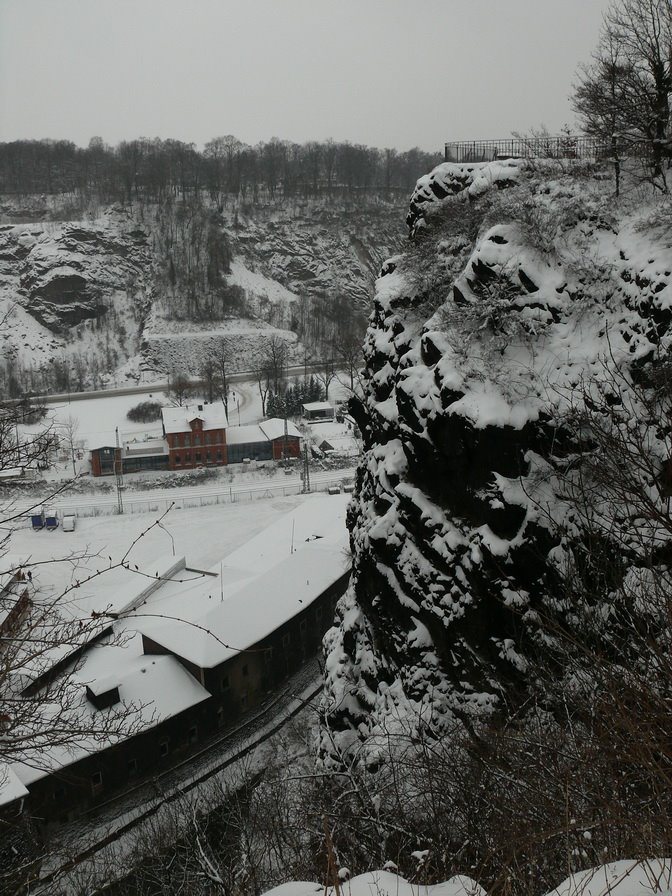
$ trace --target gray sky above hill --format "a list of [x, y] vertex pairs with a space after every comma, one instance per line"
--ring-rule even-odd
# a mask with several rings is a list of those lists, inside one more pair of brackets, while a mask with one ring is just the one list
[[552, 132], [574, 120], [568, 98], [577, 65], [590, 57], [608, 0], [200, 0], [0, 0], [0, 140], [64, 138], [85, 146], [94, 134], [111, 144], [141, 136], [179, 139], [201, 145], [212, 137], [230, 133], [250, 144], [276, 136], [298, 142], [329, 137], [381, 147], [440, 149], [445, 140], [496, 137], [545, 124]]

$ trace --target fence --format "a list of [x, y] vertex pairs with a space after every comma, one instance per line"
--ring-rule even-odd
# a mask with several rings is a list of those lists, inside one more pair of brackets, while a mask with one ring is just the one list
[[[302, 481], [293, 480], [288, 482], [271, 482], [258, 485], [215, 490], [206, 493], [198, 492], [178, 492], [174, 497], [163, 494], [154, 498], [146, 496], [134, 499], [129, 493], [124, 493], [123, 498], [124, 513], [163, 513], [172, 506], [177, 509], [246, 502], [267, 498], [300, 494], [303, 487]], [[61, 519], [64, 515], [73, 514], [79, 517], [94, 517], [118, 514], [117, 497], [106, 500], [88, 501], [77, 502], [76, 497], [71, 501], [54, 501], [49, 506], [54, 508]], [[353, 470], [339, 470], [328, 476], [321, 475], [317, 481], [311, 481], [311, 492], [327, 491], [335, 486], [341, 487], [352, 479]], [[25, 517], [26, 525], [30, 525], [30, 517]]]
[[613, 147], [610, 143], [583, 136], [561, 135], [563, 136], [517, 137], [501, 139], [449, 142], [445, 143], [444, 154], [445, 161], [461, 163], [472, 162], [484, 162], [509, 158], [549, 158], [597, 160], [611, 157], [624, 147]]

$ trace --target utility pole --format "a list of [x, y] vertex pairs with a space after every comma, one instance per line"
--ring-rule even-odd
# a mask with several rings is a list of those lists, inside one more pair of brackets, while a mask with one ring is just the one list
[[123, 498], [122, 494], [123, 486], [123, 463], [121, 454], [121, 450], [118, 427], [115, 428], [116, 438], [116, 444], [114, 464], [114, 468], [116, 481], [118, 508], [118, 514], [122, 515], [124, 511], [123, 504]]
[[289, 458], [288, 435], [287, 405], [285, 401], [284, 406], [284, 428], [283, 451], [283, 457], [284, 463], [287, 467], [289, 464]]
[[310, 493], [311, 489], [310, 482], [310, 475], [309, 458], [308, 441], [304, 439], [303, 454], [303, 482], [302, 493]]

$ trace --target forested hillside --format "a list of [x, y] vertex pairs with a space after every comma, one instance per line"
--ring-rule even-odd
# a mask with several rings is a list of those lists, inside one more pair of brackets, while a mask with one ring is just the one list
[[351, 358], [362, 339], [372, 285], [382, 261], [402, 240], [401, 215], [416, 165], [429, 159], [415, 149], [408, 154], [333, 143], [297, 145], [274, 141], [251, 148], [228, 136], [210, 142], [202, 153], [179, 141], [139, 140], [112, 149], [93, 139], [87, 149], [55, 141], [23, 141], [0, 145], [0, 308], [7, 321], [2, 333], [4, 360], [0, 386], [5, 395], [95, 388], [108, 383], [198, 373], [204, 354], [225, 357], [229, 370], [250, 369], [263, 357], [270, 339], [282, 339], [292, 360]]

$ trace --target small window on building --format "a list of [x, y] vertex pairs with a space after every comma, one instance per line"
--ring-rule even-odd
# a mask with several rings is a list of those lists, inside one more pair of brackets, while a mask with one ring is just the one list
[[224, 723], [224, 711], [223, 707], [219, 707], [217, 710], [217, 721], [218, 727], [222, 727]]
[[195, 744], [198, 739], [198, 730], [196, 725], [190, 727], [188, 734], [188, 740], [189, 744]]
[[191, 456], [190, 452], [187, 452], [186, 455], [185, 459], [185, 463], [191, 463]]
[[180, 455], [175, 455], [175, 463], [176, 465], [180, 465], [181, 463], [181, 459]]
[[222, 692], [227, 692], [230, 688], [230, 683], [228, 675], [223, 675], [220, 684]]
[[211, 463], [211, 453], [212, 452], [208, 451], [206, 453], [206, 463]]
[[264, 657], [265, 665], [269, 667], [272, 663], [273, 656], [272, 651], [273, 650], [269, 648], [264, 651]]
[[102, 788], [103, 780], [102, 772], [98, 771], [99, 772], [94, 772], [91, 776], [91, 783], [92, 791], [94, 794], [99, 792]]
[[221, 451], [217, 451], [217, 461], [220, 462], [223, 460], [223, 455]]
[[301, 619], [299, 625], [301, 633], [305, 633], [307, 629], [307, 620], [305, 619]]
[[248, 664], [244, 664], [242, 668], [242, 673], [244, 677], [247, 677], [249, 673], [249, 669]]
[[136, 758], [130, 758], [127, 763], [127, 769], [129, 776], [133, 776], [137, 774], [138, 770], [138, 763]]
[[282, 637], [282, 641], [283, 647], [289, 647], [291, 639], [290, 633], [285, 633]]
[[318, 621], [322, 619], [323, 611], [322, 607], [321, 606], [317, 606], [315, 610], [315, 616]]
[[160, 742], [159, 747], [160, 756], [164, 758], [169, 755], [169, 741], [165, 740]]
[[52, 797], [55, 802], [61, 802], [65, 797], [66, 792], [64, 787], [58, 787], [54, 789]]
[[196, 435], [194, 438], [193, 442], [195, 446], [199, 446], [201, 445], [201, 441], [200, 436]]
[[200, 452], [196, 452], [195, 455], [195, 463], [201, 463], [201, 454]]
[[248, 706], [248, 695], [247, 691], [243, 691], [241, 695], [240, 700], [240, 704], [242, 709], [245, 710]]

